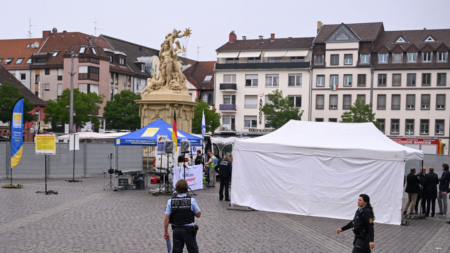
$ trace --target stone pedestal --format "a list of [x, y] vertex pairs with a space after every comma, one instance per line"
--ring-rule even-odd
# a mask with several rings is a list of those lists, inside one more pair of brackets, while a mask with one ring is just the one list
[[176, 110], [177, 124], [177, 129], [178, 129], [187, 133], [192, 133], [192, 120], [194, 116], [194, 107], [199, 103], [192, 102], [192, 98], [189, 94], [187, 90], [182, 90], [178, 91], [162, 88], [159, 90], [153, 91], [150, 93], [143, 94], [141, 100], [136, 100], [136, 102], [140, 107], [139, 114], [141, 118], [141, 128], [153, 122], [159, 118], [163, 119], [167, 123], [171, 125], [173, 124], [174, 109]]

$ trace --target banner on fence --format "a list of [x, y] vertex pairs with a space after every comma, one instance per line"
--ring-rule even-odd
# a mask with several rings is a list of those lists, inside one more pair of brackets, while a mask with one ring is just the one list
[[[202, 175], [203, 169], [202, 165], [196, 165], [194, 166], [186, 166], [186, 178], [185, 178], [191, 190], [196, 190], [203, 189], [203, 177]], [[173, 175], [173, 185], [175, 188], [176, 182], [181, 179], [184, 179], [184, 171], [183, 167], [174, 167], [173, 170], [174, 174]]]
[[56, 154], [56, 150], [55, 135], [36, 135], [36, 154], [39, 155], [46, 155], [51, 154], [49, 155], [54, 155]]

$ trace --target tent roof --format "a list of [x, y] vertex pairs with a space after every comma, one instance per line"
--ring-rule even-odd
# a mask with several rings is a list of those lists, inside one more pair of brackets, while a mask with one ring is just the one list
[[[120, 137], [115, 138], [115, 146], [124, 145], [135, 145], [156, 146], [157, 140], [158, 135], [167, 135], [167, 139], [172, 140], [172, 126], [161, 119], [157, 119], [157, 120], [150, 124], [136, 131]], [[201, 146], [203, 139], [184, 132], [180, 130], [177, 130], [177, 141], [179, 146], [180, 142], [183, 138], [189, 140], [192, 146]]]
[[422, 151], [406, 147], [398, 144], [391, 140], [382, 133], [371, 123], [340, 123], [299, 121], [291, 120], [281, 128], [269, 134], [256, 138], [244, 140], [237, 140], [234, 147], [235, 150], [253, 150], [256, 152], [281, 152], [294, 155], [307, 155], [367, 159], [390, 160], [422, 160], [424, 155]]
[[[110, 133], [106, 133], [86, 132], [78, 132], [79, 138], [80, 140], [87, 139], [91, 140], [102, 139], [112, 139], [128, 134], [129, 132]], [[67, 135], [62, 135], [57, 138], [60, 140], [69, 140], [69, 134], [65, 134]]]

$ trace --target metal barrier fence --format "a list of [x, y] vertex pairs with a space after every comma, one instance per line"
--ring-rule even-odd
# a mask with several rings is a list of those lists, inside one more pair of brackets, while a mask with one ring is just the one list
[[[423, 162], [423, 166], [427, 168], [427, 174], [428, 172], [428, 167], [433, 166], [435, 170], [435, 172], [439, 177], [441, 176], [443, 171], [442, 168], [442, 164], [445, 163], [450, 164], [450, 156], [448, 155], [425, 154]], [[422, 161], [407, 161], [405, 165], [405, 175], [409, 174], [412, 167], [416, 168], [416, 173], [420, 172], [420, 169], [422, 165]]]
[[[108, 155], [113, 154], [114, 158], [111, 166], [120, 170], [135, 170], [143, 168], [143, 147], [139, 146], [127, 146], [115, 147], [113, 143], [91, 143], [81, 142], [80, 149], [75, 151], [75, 177], [85, 177], [102, 174], [110, 169], [110, 162]], [[21, 177], [43, 178], [45, 167], [45, 155], [35, 155], [35, 143], [24, 143], [23, 148], [23, 154], [20, 164], [13, 169], [13, 178]], [[69, 151], [69, 143], [56, 143], [56, 155], [47, 155], [47, 169], [49, 177], [54, 178], [70, 178], [73, 174], [73, 151]], [[10, 177], [10, 142], [0, 142], [0, 178]]]

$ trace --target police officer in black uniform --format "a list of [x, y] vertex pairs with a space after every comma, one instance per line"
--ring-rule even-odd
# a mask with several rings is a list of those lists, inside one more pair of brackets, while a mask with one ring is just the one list
[[220, 179], [219, 200], [222, 201], [224, 197], [223, 190], [225, 190], [225, 201], [230, 201], [228, 188], [229, 190], [229, 183], [231, 178], [232, 166], [230, 161], [229, 163], [229, 157], [227, 154], [224, 158], [224, 160], [219, 163], [219, 171], [218, 171], [220, 178]]
[[203, 163], [203, 156], [202, 158], [201, 151], [199, 150], [197, 150], [197, 156], [195, 160], [195, 165], [199, 165]]
[[168, 228], [169, 223], [172, 223], [173, 237], [173, 253], [182, 253], [185, 243], [189, 253], [198, 253], [199, 251], [196, 239], [196, 235], [198, 230], [198, 226], [194, 224], [195, 217], [200, 218], [201, 212], [195, 199], [190, 197], [186, 193], [188, 190], [188, 184], [186, 180], [181, 179], [176, 184], [176, 190], [178, 194], [177, 196], [170, 199], [168, 201], [165, 213], [164, 226], [164, 238], [169, 239]]
[[369, 196], [365, 194], [360, 194], [358, 201], [358, 209], [353, 220], [343, 227], [337, 230], [337, 234], [348, 229], [352, 228], [355, 235], [355, 238], [353, 243], [354, 247], [352, 253], [370, 253], [373, 248], [375, 247], [374, 242], [374, 223], [373, 225], [374, 218], [373, 209], [371, 205]]

